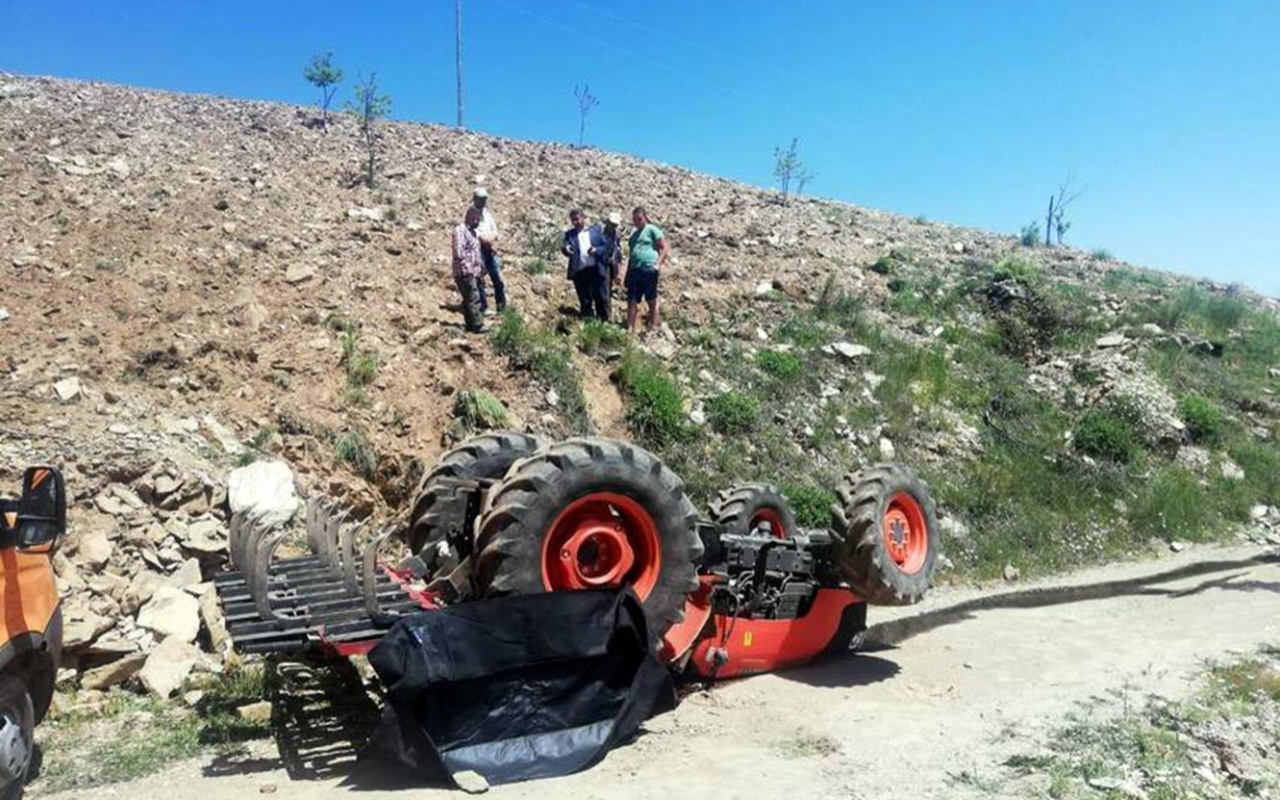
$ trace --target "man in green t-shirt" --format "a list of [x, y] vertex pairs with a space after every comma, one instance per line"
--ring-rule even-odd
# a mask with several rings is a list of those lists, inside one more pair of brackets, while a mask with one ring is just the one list
[[659, 310], [658, 291], [659, 275], [667, 260], [669, 249], [663, 231], [649, 222], [646, 210], [642, 207], [635, 207], [632, 215], [634, 230], [629, 239], [629, 257], [627, 273], [624, 280], [627, 296], [626, 329], [630, 332], [634, 331], [639, 301], [643, 298], [648, 304], [647, 331], [656, 331], [659, 326]]

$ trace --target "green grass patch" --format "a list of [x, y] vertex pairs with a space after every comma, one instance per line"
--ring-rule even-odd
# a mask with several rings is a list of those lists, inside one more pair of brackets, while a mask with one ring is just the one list
[[1095, 408], [1086, 412], [1074, 430], [1073, 438], [1076, 450], [1083, 454], [1119, 464], [1131, 464], [1142, 450], [1142, 439], [1137, 426], [1138, 422], [1136, 412], [1117, 404]]
[[603, 352], [624, 350], [628, 344], [628, 337], [625, 329], [611, 323], [595, 319], [586, 319], [577, 332], [577, 343], [580, 350], [585, 353], [593, 355]]
[[1208, 666], [1193, 695], [1177, 702], [1158, 697], [1132, 697], [1127, 686], [1093, 702], [1052, 733], [1046, 748], [1033, 755], [1018, 755], [1005, 762], [1006, 771], [991, 789], [1002, 797], [1013, 796], [1118, 800], [1139, 797], [1155, 800], [1182, 800], [1186, 798], [1235, 798], [1268, 796], [1280, 782], [1280, 766], [1274, 758], [1258, 757], [1274, 746], [1280, 699], [1280, 679], [1275, 648], [1263, 648], [1259, 653]]
[[468, 388], [458, 392], [454, 406], [454, 416], [466, 431], [478, 431], [498, 429], [506, 425], [508, 417], [507, 411], [500, 399], [484, 389]]
[[45, 793], [87, 788], [137, 779], [154, 773], [177, 761], [193, 758], [209, 751], [226, 754], [241, 751], [245, 742], [270, 736], [269, 724], [248, 722], [237, 715], [236, 708], [264, 697], [263, 671], [257, 664], [230, 669], [222, 676], [200, 676], [188, 684], [204, 693], [194, 709], [121, 690], [111, 690], [96, 709], [51, 716], [36, 732], [44, 755], [41, 786]]
[[687, 439], [692, 433], [685, 414], [683, 393], [663, 364], [654, 357], [637, 350], [631, 350], [625, 356], [616, 376], [626, 401], [628, 423], [641, 442], [652, 447], [661, 448]]
[[358, 475], [368, 480], [372, 480], [376, 475], [378, 456], [372, 442], [364, 430], [358, 427], [353, 427], [337, 438], [334, 443], [335, 454], [339, 460], [347, 464]]
[[743, 434], [754, 430], [759, 423], [760, 409], [759, 402], [749, 395], [741, 392], [731, 390], [717, 395], [708, 400], [705, 405], [707, 418], [714, 429], [723, 434]]
[[573, 364], [572, 348], [567, 338], [557, 335], [553, 330], [532, 325], [514, 310], [503, 311], [500, 325], [492, 339], [496, 351], [506, 356], [511, 368], [529, 372], [539, 383], [555, 391], [560, 398], [558, 408], [570, 432], [579, 435], [590, 434], [592, 429], [580, 378]]
[[1211, 444], [1219, 441], [1224, 431], [1224, 419], [1221, 409], [1201, 395], [1189, 394], [1180, 398], [1178, 402], [1178, 411], [1193, 441], [1202, 444]]
[[757, 367], [768, 376], [780, 381], [793, 381], [801, 377], [804, 371], [804, 366], [800, 357], [793, 352], [786, 352], [775, 350], [763, 350], [758, 352], [755, 359]]

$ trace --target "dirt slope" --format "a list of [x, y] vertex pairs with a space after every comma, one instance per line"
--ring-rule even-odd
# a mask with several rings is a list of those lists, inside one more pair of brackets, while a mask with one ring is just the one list
[[[647, 798], [713, 792], [724, 798], [911, 798], [991, 796], [955, 779], [964, 772], [993, 778], [1009, 754], [1034, 752], [1047, 729], [1087, 700], [1118, 691], [1116, 703], [1154, 693], [1178, 695], [1201, 661], [1280, 639], [1280, 565], [1274, 558], [1260, 562], [1257, 548], [1235, 548], [1180, 555], [1141, 565], [1113, 566], [1083, 573], [1068, 583], [1076, 587], [1123, 580], [1135, 581], [1129, 592], [1109, 599], [1038, 607], [987, 610], [916, 635], [898, 646], [786, 673], [736, 681], [690, 697], [673, 713], [650, 721], [643, 737], [582, 775], [492, 789], [494, 798]], [[345, 798], [357, 790], [338, 779], [291, 780], [271, 752], [262, 752], [238, 773], [233, 765], [221, 764], [216, 778], [199, 762], [186, 763], [143, 781], [64, 797], [157, 796], [219, 800], [254, 795], [268, 785], [278, 798]], [[873, 613], [872, 621], [932, 613], [969, 598], [961, 592], [941, 593], [918, 609]], [[1160, 574], [1206, 559], [1238, 565], [1199, 576], [1165, 582]], [[361, 797], [456, 797], [444, 791], [366, 788]]]

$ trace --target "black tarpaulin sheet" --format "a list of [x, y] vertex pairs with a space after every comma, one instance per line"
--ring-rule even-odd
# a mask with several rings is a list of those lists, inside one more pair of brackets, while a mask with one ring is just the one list
[[675, 707], [675, 693], [669, 670], [658, 660], [641, 605], [632, 589], [549, 593], [506, 597], [468, 603], [399, 620], [368, 656], [387, 692], [389, 710], [378, 738], [381, 749], [431, 781], [446, 781], [453, 774], [472, 769], [492, 784], [563, 775], [592, 766], [612, 748], [633, 738], [644, 719]]

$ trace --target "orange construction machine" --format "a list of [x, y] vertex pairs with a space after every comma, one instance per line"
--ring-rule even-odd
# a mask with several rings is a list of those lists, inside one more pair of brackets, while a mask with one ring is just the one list
[[65, 485], [61, 473], [53, 467], [31, 467], [24, 472], [21, 496], [16, 500], [0, 497], [0, 800], [20, 797], [34, 753], [33, 732], [51, 705], [62, 641], [62, 620], [51, 558], [66, 529]]

